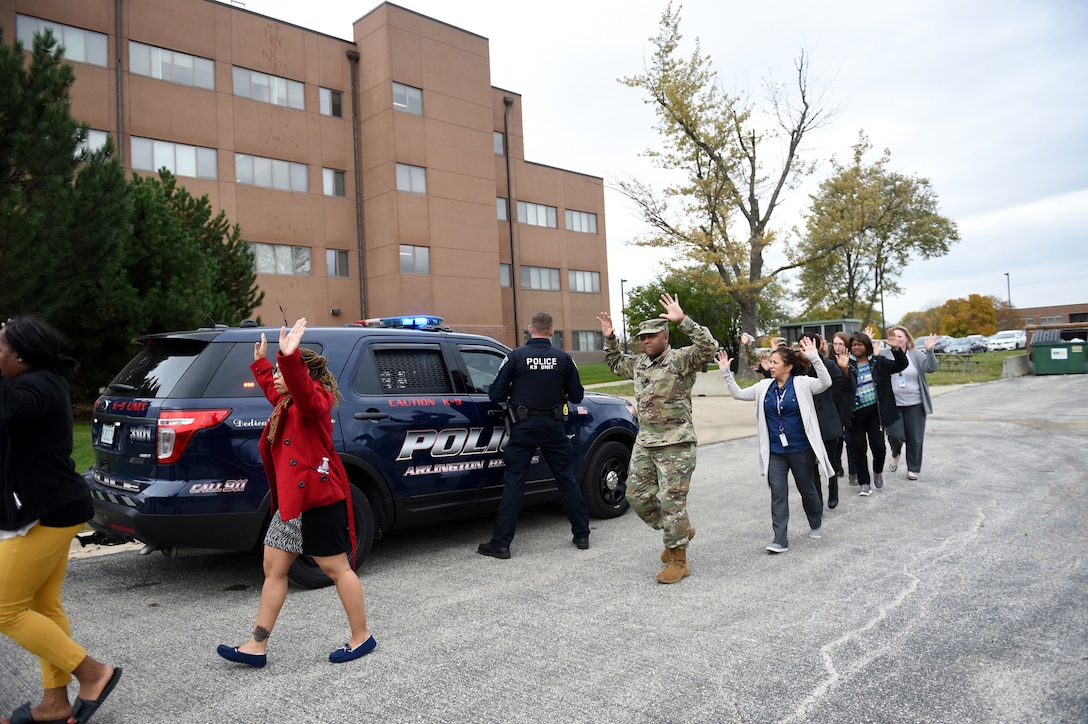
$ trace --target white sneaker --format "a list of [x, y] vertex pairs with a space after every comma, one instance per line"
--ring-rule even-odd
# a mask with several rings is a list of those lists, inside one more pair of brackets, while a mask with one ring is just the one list
[[871, 495], [871, 486], [868, 484], [862, 484], [860, 488], [859, 496], [867, 497]]
[[772, 543], [766, 547], [766, 551], [773, 554], [784, 553], [788, 551], [788, 547], [776, 543]]
[[818, 539], [822, 538], [822, 525], [821, 527], [812, 529], [809, 534], [809, 538]]
[[908, 472], [907, 476], [908, 480], [914, 481], [918, 480], [918, 474], [914, 472]]

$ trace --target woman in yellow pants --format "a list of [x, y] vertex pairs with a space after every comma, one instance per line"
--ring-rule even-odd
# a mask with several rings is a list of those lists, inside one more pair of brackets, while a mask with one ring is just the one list
[[[77, 363], [65, 353], [62, 336], [40, 317], [18, 317], [0, 326], [0, 631], [40, 659], [44, 693], [40, 704], [33, 708], [29, 702], [17, 708], [6, 721], [10, 724], [37, 722], [87, 722], [113, 690], [121, 676], [121, 668], [99, 663], [73, 640], [61, 599], [71, 540], [93, 513], [87, 486], [75, 470], [71, 457], [73, 425], [69, 389], [64, 375], [73, 372]], [[74, 704], [69, 703], [67, 687], [73, 675], [79, 682], [79, 694]]]

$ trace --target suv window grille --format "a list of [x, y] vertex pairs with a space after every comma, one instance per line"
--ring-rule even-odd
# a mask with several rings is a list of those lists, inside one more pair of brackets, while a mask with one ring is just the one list
[[450, 378], [440, 350], [434, 349], [389, 350], [374, 350], [375, 361], [383, 393], [400, 393], [407, 392], [437, 394], [453, 393]]

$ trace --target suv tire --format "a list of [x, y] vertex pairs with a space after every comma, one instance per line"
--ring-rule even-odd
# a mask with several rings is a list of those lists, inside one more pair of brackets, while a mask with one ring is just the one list
[[631, 449], [622, 443], [613, 440], [603, 443], [593, 454], [586, 466], [581, 487], [584, 500], [591, 516], [605, 519], [618, 517], [627, 511], [629, 504], [625, 497], [626, 489], [626, 482], [631, 454]]
[[[356, 548], [353, 569], [357, 571], [370, 553], [375, 534], [375, 520], [373, 510], [366, 496], [359, 488], [352, 486], [351, 488], [354, 523], [356, 534]], [[332, 581], [320, 568], [309, 555], [299, 555], [288, 570], [288, 577], [291, 582], [303, 588], [314, 589], [332, 585]]]

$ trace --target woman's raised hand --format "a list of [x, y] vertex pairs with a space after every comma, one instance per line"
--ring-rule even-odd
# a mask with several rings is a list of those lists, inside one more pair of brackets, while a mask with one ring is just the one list
[[298, 348], [307, 325], [306, 318], [303, 317], [298, 319], [289, 332], [285, 327], [281, 327], [279, 343], [279, 350], [281, 354], [286, 355], [293, 354]]
[[266, 357], [267, 353], [267, 343], [265, 334], [261, 333], [260, 341], [255, 343], [254, 348], [254, 361], [257, 361]]

